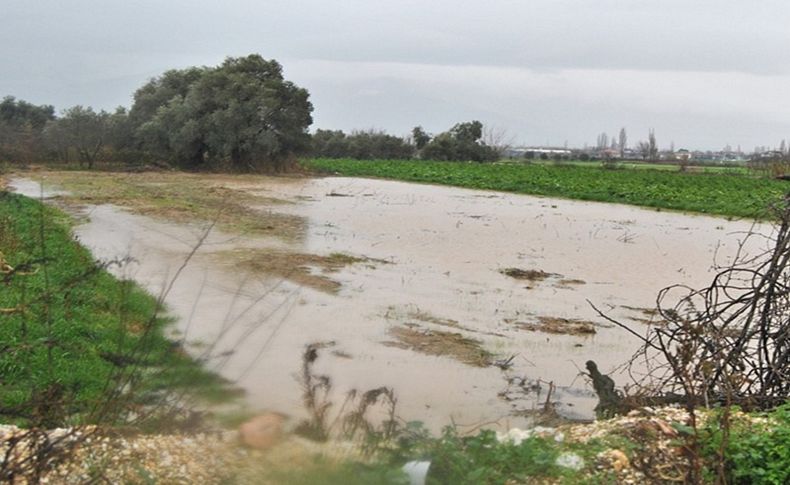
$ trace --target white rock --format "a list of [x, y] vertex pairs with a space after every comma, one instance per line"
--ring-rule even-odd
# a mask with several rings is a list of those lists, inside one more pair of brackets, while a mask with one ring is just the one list
[[577, 471], [581, 470], [585, 466], [584, 459], [580, 456], [571, 452], [564, 452], [558, 456], [555, 462], [556, 465], [565, 468], [571, 469]]
[[[518, 447], [523, 441], [534, 436], [544, 436], [555, 435], [555, 440], [557, 440], [556, 429], [548, 427], [536, 426], [537, 427], [526, 429], [512, 428], [505, 433], [501, 432], [497, 432], [496, 435], [497, 440], [501, 443], [511, 443]], [[562, 441], [565, 437], [561, 437], [558, 441]]]

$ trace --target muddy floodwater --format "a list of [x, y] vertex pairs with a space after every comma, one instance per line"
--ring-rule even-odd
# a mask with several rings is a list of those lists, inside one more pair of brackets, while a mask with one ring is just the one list
[[[136, 261], [120, 270], [158, 295], [166, 290], [167, 307], [179, 319], [172, 329], [194, 355], [208, 356], [208, 365], [246, 390], [249, 407], [301, 415], [301, 390], [296, 379], [306, 343], [334, 342], [321, 353], [316, 368], [332, 378], [339, 408], [346, 390], [390, 386], [398, 396], [398, 415], [406, 420], [421, 420], [434, 429], [451, 422], [461, 425], [495, 421], [515, 426], [527, 418], [522, 413], [542, 405], [548, 381], [554, 384], [559, 413], [569, 418], [591, 418], [596, 399], [579, 373], [587, 360], [595, 360], [606, 373], [629, 358], [640, 343], [632, 336], [597, 317], [587, 300], [640, 332], [646, 330], [658, 290], [671, 284], [702, 286], [710, 281], [714, 262], [726, 263], [752, 223], [615, 205], [356, 178], [273, 179], [244, 183], [242, 178], [225, 184], [286, 203], [260, 209], [305, 217], [307, 234], [290, 242], [211, 231], [186, 266], [179, 270], [204, 233], [206, 224], [172, 224], [137, 215], [111, 205], [85, 207], [86, 221], [75, 228], [79, 238], [100, 260], [131, 256]], [[338, 284], [330, 289], [298, 284], [299, 280], [244, 267], [225, 255], [239, 249], [324, 255], [342, 254], [356, 258], [325, 276]], [[541, 396], [524, 396], [508, 387], [503, 371], [492, 363], [515, 355], [508, 375], [543, 383]], [[38, 185], [19, 179], [12, 184], [20, 191], [39, 196]], [[620, 385], [628, 381], [624, 373], [611, 375]], [[308, 271], [322, 276], [326, 270], [317, 267]]]

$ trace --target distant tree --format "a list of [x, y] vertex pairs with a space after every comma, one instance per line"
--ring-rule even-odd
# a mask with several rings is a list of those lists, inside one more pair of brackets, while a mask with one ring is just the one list
[[609, 145], [608, 140], [608, 135], [604, 132], [599, 134], [597, 139], [596, 146], [599, 150], [608, 148]]
[[514, 143], [514, 137], [508, 133], [507, 128], [492, 126], [483, 127], [482, 143], [494, 150], [498, 159], [502, 159]]
[[658, 149], [655, 136], [654, 130], [650, 128], [649, 132], [648, 145], [649, 154], [648, 156], [650, 160], [657, 160], [658, 156]]
[[311, 146], [311, 153], [314, 157], [325, 158], [341, 158], [350, 157], [350, 144], [345, 133], [340, 130], [329, 130], [319, 129], [312, 135]]
[[0, 122], [9, 126], [14, 126], [19, 127], [28, 125], [34, 130], [41, 131], [47, 123], [55, 118], [54, 107], [50, 105], [45, 105], [37, 106], [22, 100], [17, 100], [12, 96], [6, 96], [0, 103]]
[[421, 151], [422, 159], [437, 160], [468, 161], [484, 162], [497, 160], [499, 158], [495, 149], [487, 145], [481, 140], [483, 133], [483, 125], [479, 120], [457, 124], [448, 131], [435, 136]]
[[651, 146], [648, 142], [640, 141], [637, 146], [637, 150], [643, 160], [647, 160], [651, 155], [652, 149], [651, 151]]
[[415, 126], [412, 131], [412, 138], [417, 150], [421, 150], [430, 142], [431, 138], [423, 129], [421, 126]]
[[414, 154], [414, 147], [405, 139], [374, 130], [362, 131], [355, 131], [348, 135], [341, 131], [323, 130], [318, 129], [312, 137], [312, 145], [311, 154], [316, 157], [335, 158], [351, 158], [363, 160], [368, 159], [410, 159]]
[[30, 162], [43, 155], [41, 148], [42, 131], [45, 125], [54, 118], [54, 108], [49, 105], [37, 106], [22, 100], [18, 100], [10, 95], [0, 100], [0, 160]]
[[370, 130], [368, 131], [357, 131], [348, 136], [350, 155], [353, 158], [362, 160], [367, 159], [410, 159], [414, 154], [414, 146], [402, 138], [387, 134], [380, 131]]
[[111, 148], [111, 152], [108, 154], [112, 159], [129, 164], [139, 164], [145, 161], [145, 155], [139, 148], [135, 138], [135, 127], [128, 110], [123, 107], [118, 107], [113, 113], [109, 115], [108, 124], [108, 130], [106, 144]]
[[111, 115], [104, 111], [96, 112], [90, 107], [86, 108], [78, 105], [64, 111], [63, 115], [58, 119], [50, 122], [45, 129], [45, 138], [48, 143], [63, 160], [68, 162], [70, 153], [74, 151], [81, 166], [87, 166], [89, 170], [93, 168], [110, 134], [111, 126]]
[[456, 124], [450, 131], [454, 138], [460, 141], [472, 143], [476, 142], [482, 138], [483, 130], [483, 124], [479, 121], [475, 120], [475, 121], [460, 123]]
[[625, 151], [627, 148], [627, 135], [626, 130], [624, 127], [620, 129], [619, 136], [618, 145], [620, 152], [621, 158], [625, 158]]
[[312, 122], [312, 106], [308, 99], [308, 92], [283, 78], [281, 65], [273, 60], [264, 60], [259, 54], [244, 57], [228, 58], [216, 68], [194, 68], [178, 71], [170, 71], [146, 84], [135, 93], [135, 102], [129, 115], [135, 128], [135, 135], [145, 148], [160, 157], [186, 168], [199, 168], [207, 165], [243, 170], [262, 168], [280, 170], [293, 160], [295, 154], [309, 150], [310, 137], [306, 130]]

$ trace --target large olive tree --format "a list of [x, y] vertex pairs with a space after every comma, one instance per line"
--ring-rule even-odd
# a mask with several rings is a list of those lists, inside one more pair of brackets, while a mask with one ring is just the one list
[[310, 139], [307, 129], [312, 122], [312, 108], [307, 91], [284, 79], [281, 65], [273, 60], [264, 60], [259, 54], [227, 59], [218, 67], [168, 71], [160, 77], [152, 80], [136, 92], [130, 118], [136, 126], [135, 133], [142, 145], [153, 154], [185, 168], [198, 168], [203, 166], [224, 167], [239, 170], [252, 170], [262, 168], [278, 170], [284, 168], [296, 154], [308, 148]]

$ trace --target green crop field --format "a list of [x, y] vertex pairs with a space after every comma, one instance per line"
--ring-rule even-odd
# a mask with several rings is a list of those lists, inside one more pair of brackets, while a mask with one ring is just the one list
[[568, 164], [558, 165], [536, 164], [491, 164], [419, 161], [375, 161], [340, 159], [312, 159], [304, 162], [305, 166], [317, 172], [348, 176], [372, 177], [455, 186], [468, 188], [501, 191], [584, 200], [627, 204], [657, 208], [737, 217], [766, 218], [768, 206], [781, 200], [790, 187], [788, 182], [750, 176], [737, 169], [715, 173], [693, 173], [666, 170], [632, 169], [606, 169], [599, 166]]

